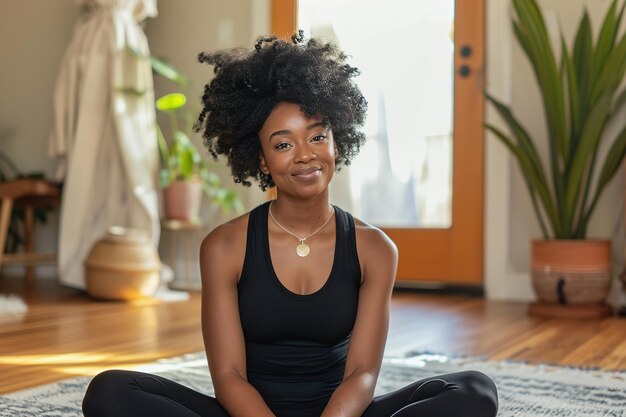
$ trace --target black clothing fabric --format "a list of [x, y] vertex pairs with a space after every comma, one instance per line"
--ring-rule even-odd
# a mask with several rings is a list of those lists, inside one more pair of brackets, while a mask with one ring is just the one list
[[[99, 374], [91, 381], [83, 401], [83, 412], [86, 417], [230, 417], [216, 399], [159, 376], [134, 371], [112, 370]], [[496, 417], [498, 404], [496, 388], [491, 379], [479, 372], [468, 371], [422, 379], [398, 390], [375, 397], [361, 417]], [[320, 414], [304, 413], [300, 417], [319, 417]], [[276, 417], [284, 417], [281, 413]]]
[[320, 415], [330, 397], [343, 378], [351, 332], [355, 322], [361, 276], [356, 246], [355, 227], [353, 217], [338, 207], [334, 207], [336, 230], [334, 258], [331, 271], [324, 285], [315, 293], [304, 295], [296, 294], [285, 287], [276, 274], [271, 261], [268, 228], [269, 201], [250, 212], [248, 224], [246, 254], [238, 289], [240, 318], [246, 345], [246, 361], [248, 382], [256, 388], [274, 413], [286, 416]]
[[[245, 259], [238, 287], [239, 312], [246, 345], [247, 378], [277, 417], [319, 417], [335, 389], [342, 381], [351, 333], [356, 317], [361, 274], [357, 252], [354, 220], [351, 215], [335, 206], [336, 235], [334, 258], [331, 273], [321, 289], [311, 294], [301, 295], [289, 291], [279, 280], [271, 263], [268, 229], [269, 202], [251, 211], [249, 218]], [[112, 370], [101, 373], [91, 381], [83, 401], [83, 412], [86, 417], [188, 417], [230, 417], [216, 399], [159, 376], [131, 371]], [[497, 392], [493, 381], [483, 374], [474, 371], [449, 374], [423, 379], [393, 392], [375, 398], [361, 417], [495, 417], [497, 410]]]

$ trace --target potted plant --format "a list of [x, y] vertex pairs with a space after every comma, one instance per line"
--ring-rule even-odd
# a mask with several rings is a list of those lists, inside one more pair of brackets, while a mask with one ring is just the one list
[[[517, 160], [529, 191], [534, 210], [543, 234], [543, 239], [532, 241], [532, 283], [540, 302], [532, 304], [529, 312], [542, 315], [592, 317], [611, 314], [605, 300], [610, 287], [611, 273], [610, 269], [611, 249], [609, 240], [587, 239], [587, 227], [601, 195], [618, 170], [626, 152], [626, 120], [614, 118], [626, 101], [626, 89], [619, 90], [626, 68], [626, 35], [617, 36], [624, 10], [624, 4], [618, 9], [618, 0], [613, 0], [605, 17], [599, 34], [594, 43], [589, 15], [585, 11], [578, 26], [574, 42], [569, 46], [561, 33], [560, 62], [555, 55], [542, 14], [535, 0], [512, 0], [517, 19], [513, 21], [514, 34], [530, 62], [541, 93], [548, 131], [548, 166], [544, 168], [537, 150], [536, 142], [513, 114], [510, 108], [487, 93], [487, 98], [507, 124], [510, 135], [491, 125], [485, 125], [512, 153]], [[601, 156], [599, 149], [609, 123], [617, 123], [618, 133], [605, 156]]]
[[[205, 161], [195, 145], [190, 138], [193, 122], [193, 113], [187, 109], [187, 99], [183, 93], [178, 92], [165, 95], [156, 100], [156, 108], [167, 114], [169, 122], [168, 138], [157, 124], [157, 134], [158, 146], [161, 164], [160, 177], [160, 184], [164, 191], [164, 206], [166, 218], [194, 222], [198, 222], [200, 205], [203, 193], [215, 204], [227, 213], [232, 209], [242, 211], [241, 203], [237, 195], [234, 191], [222, 187], [218, 176], [212, 171], [209, 162]], [[182, 86], [187, 85], [187, 79], [178, 71], [170, 65], [154, 57], [150, 57], [152, 67], [154, 72]]]

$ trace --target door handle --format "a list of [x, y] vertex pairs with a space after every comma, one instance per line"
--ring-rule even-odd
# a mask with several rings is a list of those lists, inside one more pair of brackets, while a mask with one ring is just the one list
[[465, 65], [461, 65], [458, 72], [461, 77], [467, 77], [470, 75], [471, 71], [470, 67], [469, 66], [464, 64]]

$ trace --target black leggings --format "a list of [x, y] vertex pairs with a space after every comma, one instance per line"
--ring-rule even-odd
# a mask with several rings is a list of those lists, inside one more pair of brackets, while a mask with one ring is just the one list
[[[230, 417], [215, 398], [203, 394], [162, 377], [133, 371], [111, 370], [99, 374], [91, 381], [83, 401], [83, 410], [85, 417], [143, 417], [186, 417]], [[496, 387], [492, 380], [483, 374], [475, 371], [466, 371], [422, 379], [398, 390], [375, 397], [361, 417], [492, 417], [496, 415], [498, 406]]]

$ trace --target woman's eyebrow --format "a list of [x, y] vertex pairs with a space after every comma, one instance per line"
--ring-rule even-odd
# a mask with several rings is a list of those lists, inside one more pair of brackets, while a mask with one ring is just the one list
[[276, 136], [288, 135], [292, 132], [289, 130], [280, 130], [273, 132], [269, 137], [270, 142], [271, 140], [274, 136]]
[[[283, 129], [285, 130], [280, 130], [273, 132], [269, 137], [270, 142], [271, 140], [274, 136], [281, 136], [288, 135], [292, 133], [292, 131], [287, 129]], [[309, 125], [304, 129], [309, 130], [311, 130], [318, 127], [322, 126], [323, 127], [325, 126], [323, 122], [319, 121], [321, 122], [316, 122]]]

